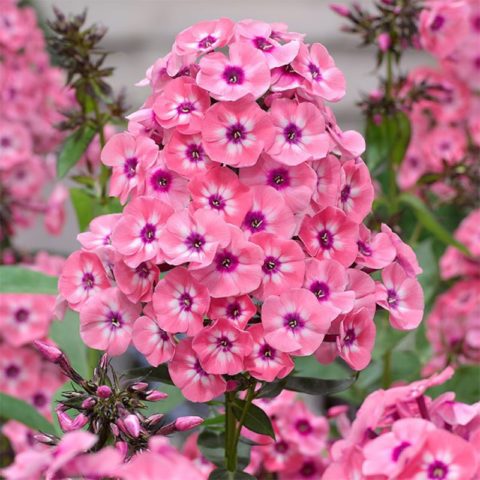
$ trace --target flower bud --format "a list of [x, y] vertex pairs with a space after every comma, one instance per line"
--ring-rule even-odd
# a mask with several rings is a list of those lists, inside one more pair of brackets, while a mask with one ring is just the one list
[[385, 32], [382, 32], [377, 38], [377, 43], [380, 50], [385, 53], [390, 47], [391, 45], [391, 38], [389, 33]]
[[148, 383], [144, 382], [138, 382], [128, 387], [133, 391], [143, 391], [147, 389], [148, 387]]
[[239, 382], [235, 380], [228, 380], [226, 384], [226, 391], [229, 392], [236, 391], [239, 385]]
[[112, 433], [115, 437], [118, 437], [120, 432], [118, 426], [116, 424], [112, 423], [110, 425], [110, 429]]
[[82, 413], [80, 413], [73, 421], [71, 425], [71, 429], [74, 430], [80, 429], [88, 423], [88, 417]]
[[63, 355], [64, 356], [63, 352], [57, 347], [38, 340], [35, 340], [33, 343], [37, 350], [42, 354], [44, 358], [53, 363], [58, 363]]
[[332, 11], [337, 14], [344, 17], [348, 17], [350, 14], [350, 12], [349, 8], [343, 5], [337, 4], [330, 4], [329, 6]]
[[95, 398], [91, 397], [88, 397], [82, 402], [81, 407], [85, 409], [91, 409], [96, 403], [96, 402]]
[[157, 424], [164, 418], [164, 414], [153, 414], [146, 419], [144, 423], [146, 427], [151, 427], [156, 425]]
[[140, 432], [140, 424], [139, 420], [137, 416], [133, 414], [131, 414], [126, 417], [123, 420], [124, 425], [126, 430], [132, 437], [136, 438], [139, 436]]
[[124, 458], [127, 455], [128, 451], [128, 446], [126, 442], [125, 442], [120, 441], [115, 443], [115, 449], [121, 453]]
[[149, 401], [154, 402], [166, 399], [169, 396], [166, 393], [155, 390], [145, 392], [147, 393], [146, 400]]
[[198, 426], [204, 422], [204, 421], [205, 420], [200, 417], [194, 416], [185, 416], [187, 417], [182, 417], [178, 418], [175, 422], [175, 427], [177, 431], [183, 431], [192, 429]]
[[98, 387], [96, 393], [100, 398], [106, 399], [110, 397], [112, 393], [112, 391], [110, 387], [106, 385], [102, 385]]
[[57, 440], [54, 436], [42, 433], [34, 434], [34, 438], [37, 442], [48, 445], [56, 445], [57, 441]]
[[57, 409], [56, 408], [56, 412], [59, 424], [62, 431], [67, 432], [73, 430], [72, 425], [72, 420], [69, 415], [64, 412], [63, 410]]

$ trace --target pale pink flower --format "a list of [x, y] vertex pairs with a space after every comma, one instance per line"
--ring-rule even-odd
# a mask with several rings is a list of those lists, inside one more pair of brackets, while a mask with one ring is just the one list
[[387, 234], [382, 232], [374, 234], [364, 225], [361, 223], [359, 231], [359, 240], [357, 241], [358, 249], [358, 254], [355, 261], [359, 266], [375, 269], [381, 269], [391, 264], [397, 255], [396, 250], [389, 237]]
[[300, 45], [299, 41], [291, 41], [282, 45], [277, 39], [272, 38], [272, 24], [264, 22], [249, 19], [238, 22], [235, 29], [238, 40], [248, 41], [254, 47], [263, 53], [264, 57], [267, 62], [270, 69], [288, 64], [295, 58], [298, 52]]
[[110, 282], [108, 279], [103, 265], [99, 258], [94, 253], [81, 251], [76, 251], [68, 257], [65, 263], [59, 279], [58, 286], [60, 294], [66, 299], [70, 307], [74, 310], [79, 311], [87, 300], [95, 296], [101, 291], [110, 287]]
[[34, 392], [38, 384], [40, 363], [38, 355], [32, 350], [26, 347], [13, 347], [5, 343], [0, 344], [0, 391], [16, 397], [26, 398]]
[[196, 209], [200, 208], [207, 209], [215, 213], [227, 222], [237, 226], [240, 225], [252, 204], [252, 196], [249, 188], [241, 183], [238, 179], [237, 175], [227, 167], [215, 167], [205, 174], [194, 177], [190, 182], [188, 187], [192, 198], [192, 206]]
[[315, 296], [319, 303], [318, 307], [322, 313], [335, 317], [342, 313], [344, 314], [350, 312], [353, 307], [355, 299], [355, 291], [347, 288], [348, 282], [347, 270], [341, 264], [334, 260], [329, 259], [319, 260], [312, 258], [306, 260], [305, 278], [303, 283], [303, 287], [311, 291]]
[[336, 206], [338, 201], [340, 189], [341, 177], [341, 165], [339, 160], [333, 154], [328, 154], [325, 158], [318, 160], [313, 160], [310, 164], [317, 176], [316, 183], [316, 187], [313, 193], [312, 200], [318, 207]]
[[227, 246], [230, 240], [230, 231], [226, 223], [211, 211], [204, 209], [199, 209], [192, 213], [187, 210], [180, 211], [172, 215], [167, 222], [161, 238], [162, 247], [169, 264], [174, 265], [180, 265], [185, 263], [189, 263], [189, 269], [195, 269], [205, 267], [212, 262], [218, 248]]
[[274, 134], [273, 125], [269, 115], [261, 109], [251, 96], [249, 96], [235, 102], [219, 102], [212, 106], [207, 112], [203, 123], [202, 134], [203, 145], [210, 159], [219, 163], [223, 163], [235, 167], [247, 167], [255, 164], [260, 154], [271, 146]]
[[176, 127], [177, 131], [184, 134], [190, 134], [200, 132], [204, 119], [204, 115], [210, 104], [210, 98], [207, 92], [196, 85], [193, 79], [186, 77], [179, 77], [168, 83], [163, 91], [155, 100], [153, 104], [153, 109], [157, 122], [164, 128], [172, 128]]
[[135, 192], [139, 185], [139, 173], [149, 168], [155, 161], [158, 154], [158, 148], [155, 142], [149, 138], [144, 136], [134, 136], [127, 132], [123, 132], [115, 135], [111, 137], [103, 149], [101, 155], [101, 159], [104, 164], [113, 167], [110, 183], [110, 196], [118, 196], [122, 204], [126, 202], [128, 197], [131, 192]]
[[236, 326], [226, 319], [219, 319], [212, 325], [200, 331], [194, 338], [192, 344], [192, 348], [196, 353], [202, 367], [208, 374], [223, 374], [234, 375], [244, 371], [244, 358], [250, 354], [253, 346], [253, 342], [249, 333], [236, 327]]
[[109, 214], [107, 215], [102, 215], [95, 218], [90, 222], [89, 229], [87, 232], [83, 232], [77, 235], [77, 239], [85, 250], [91, 250], [93, 251], [100, 248], [111, 246], [111, 237], [113, 228], [117, 222], [121, 218], [121, 214]]
[[288, 207], [295, 213], [302, 212], [309, 206], [312, 195], [315, 190], [317, 182], [317, 177], [314, 170], [308, 165], [304, 163], [296, 166], [290, 166], [279, 163], [275, 161], [265, 154], [261, 156], [258, 162], [253, 167], [241, 169], [239, 173], [239, 177], [242, 182], [250, 187], [257, 186], [270, 186], [279, 192], [283, 197]]
[[291, 63], [286, 64], [286, 65], [272, 69], [271, 74], [271, 92], [280, 92], [289, 91], [293, 89], [301, 87], [305, 83], [305, 79], [294, 70]]
[[262, 322], [265, 338], [268, 343], [280, 351], [302, 356], [310, 355], [320, 346], [333, 318], [327, 316], [319, 310], [317, 300], [314, 294], [305, 289], [292, 289], [277, 296], [270, 296], [264, 302], [262, 308]]
[[249, 295], [243, 295], [241, 296], [235, 296], [220, 298], [213, 298], [211, 301], [210, 308], [207, 316], [214, 320], [224, 318], [228, 319], [231, 323], [241, 329], [245, 328], [248, 322], [256, 313], [257, 309]]
[[280, 351], [269, 345], [265, 339], [263, 328], [261, 324], [254, 324], [248, 330], [253, 340], [253, 348], [250, 354], [245, 357], [245, 370], [256, 379], [268, 382], [272, 382], [277, 378], [282, 379], [293, 370], [294, 364], [289, 354]]
[[173, 212], [172, 207], [153, 197], [138, 197], [129, 203], [124, 210], [123, 214], [114, 227], [112, 234], [112, 242], [113, 246], [118, 252], [124, 256], [124, 260], [126, 264], [132, 267], [136, 267], [143, 262], [149, 260], [159, 263], [163, 260], [163, 254], [161, 249], [159, 240], [167, 220]]
[[0, 158], [2, 161], [2, 169], [10, 169], [17, 163], [28, 158], [32, 151], [32, 140], [26, 128], [21, 123], [15, 122], [0, 121], [0, 131], [2, 132], [0, 136]]
[[358, 249], [357, 244], [359, 227], [358, 224], [349, 219], [342, 210], [334, 207], [327, 207], [317, 212], [313, 217], [307, 216], [304, 219], [300, 229], [299, 236], [306, 248], [309, 254], [319, 259], [323, 258], [336, 260], [345, 266], [351, 265], [356, 257]]
[[251, 236], [251, 242], [262, 248], [264, 255], [262, 270], [263, 275], [262, 282], [259, 288], [253, 292], [254, 296], [262, 300], [266, 299], [269, 295], [278, 295], [293, 288], [298, 288], [302, 286], [305, 270], [305, 255], [298, 243], [293, 240], [280, 239], [278, 235], [271, 233], [259, 233]]
[[101, 294], [91, 298], [84, 304], [80, 313], [80, 334], [82, 339], [88, 347], [104, 350], [111, 356], [115, 356], [120, 355], [126, 351], [130, 343], [131, 339], [133, 323], [140, 314], [140, 305], [130, 303], [124, 295], [116, 288], [110, 288], [103, 291]]
[[333, 59], [329, 54], [326, 48], [319, 43], [314, 43], [308, 48], [306, 44], [301, 44], [299, 53], [292, 63], [294, 70], [306, 79], [306, 83], [303, 87], [311, 94], [320, 96], [322, 99], [335, 102], [340, 100], [345, 94], [346, 85], [343, 73], [336, 67]]
[[308, 102], [298, 103], [292, 100], [284, 99], [278, 99], [273, 101], [270, 112], [275, 128], [275, 139], [272, 145], [266, 152], [279, 162], [288, 165], [297, 165], [306, 160], [325, 157], [329, 147], [329, 139], [325, 131], [325, 123], [322, 115], [316, 106]]
[[172, 49], [177, 55], [200, 54], [207, 53], [217, 48], [223, 47], [229, 43], [234, 31], [234, 22], [227, 18], [221, 18], [216, 20], [199, 22], [185, 29], [177, 35]]
[[395, 262], [382, 270], [382, 283], [377, 283], [376, 300], [379, 305], [389, 311], [389, 319], [392, 326], [397, 329], [404, 330], [408, 330], [416, 328], [422, 320], [424, 307], [424, 300], [423, 291], [418, 281], [414, 278], [408, 276], [404, 269], [397, 263]]
[[15, 294], [5, 293], [1, 295], [0, 308], [0, 326], [2, 333], [2, 338], [8, 342], [12, 346], [18, 347], [47, 336], [49, 327], [53, 316], [53, 309], [55, 302], [54, 297], [49, 295]]
[[145, 184], [142, 193], [150, 197], [154, 197], [159, 200], [170, 206], [175, 210], [180, 210], [187, 206], [189, 199], [187, 187], [188, 180], [184, 177], [173, 171], [168, 168], [165, 162], [165, 155], [162, 150], [158, 155], [155, 161], [144, 175]]
[[186, 332], [188, 336], [193, 336], [203, 328], [203, 318], [209, 307], [210, 298], [207, 286], [202, 282], [198, 282], [184, 267], [177, 267], [167, 273], [164, 278], [159, 281], [155, 289], [153, 296], [153, 306], [156, 320], [160, 327], [166, 331], [171, 333]]
[[133, 343], [137, 350], [145, 356], [150, 365], [155, 366], [171, 360], [175, 351], [175, 344], [172, 335], [165, 332], [151, 316], [144, 315], [138, 318], [135, 322], [133, 327], [132, 338]]
[[230, 242], [226, 247], [218, 249], [213, 261], [209, 266], [200, 269], [194, 270], [191, 273], [200, 283], [208, 288], [211, 296], [215, 298], [241, 295], [249, 293], [258, 288], [261, 282], [262, 276], [263, 253], [261, 248], [247, 240], [241, 230], [232, 226], [230, 228], [231, 238]]
[[338, 206], [345, 212], [350, 219], [358, 223], [362, 222], [371, 210], [374, 197], [374, 190], [369, 171], [367, 166], [360, 160], [358, 161], [352, 160], [342, 164], [342, 181]]
[[208, 374], [201, 366], [200, 362], [196, 354], [192, 348], [192, 339], [184, 339], [178, 344], [173, 358], [168, 367], [171, 378], [177, 387], [181, 389], [182, 393], [186, 399], [195, 402], [206, 402], [213, 399], [226, 391], [226, 382], [221, 375]]
[[169, 169], [185, 177], [190, 178], [209, 169], [214, 165], [207, 156], [202, 143], [202, 138], [200, 134], [186, 135], [182, 134], [175, 130], [164, 149], [165, 163]]
[[251, 188], [253, 199], [251, 208], [246, 213], [241, 226], [247, 237], [257, 233], [264, 232], [273, 233], [282, 238], [291, 238], [297, 227], [297, 223], [293, 214], [280, 193], [276, 191], [273, 187], [265, 186], [256, 186]]
[[147, 302], [151, 301], [154, 285], [159, 276], [159, 269], [153, 262], [143, 262], [135, 267], [130, 267], [120, 260], [115, 262], [113, 270], [114, 277], [118, 287], [132, 303]]
[[339, 332], [337, 339], [337, 346], [339, 354], [352, 369], [357, 370], [362, 370], [367, 367], [370, 362], [375, 340], [376, 328], [371, 315], [365, 308], [357, 311], [350, 313], [343, 317], [340, 323]]
[[270, 71], [263, 54], [254, 47], [242, 42], [229, 45], [229, 57], [220, 52], [209, 53], [202, 58], [199, 63], [200, 69], [196, 78], [197, 84], [209, 92], [212, 97], [218, 100], [232, 101], [237, 100], [248, 94], [252, 94], [256, 100], [266, 92], [270, 84]]

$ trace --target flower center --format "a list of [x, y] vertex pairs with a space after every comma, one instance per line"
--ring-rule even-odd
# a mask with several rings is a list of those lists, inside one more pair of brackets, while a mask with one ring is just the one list
[[142, 229], [140, 233], [141, 240], [145, 243], [151, 243], [155, 240], [156, 234], [156, 229], [155, 225], [148, 223], [146, 223], [144, 227]]
[[398, 306], [398, 302], [399, 300], [398, 295], [396, 291], [392, 289], [388, 289], [387, 292], [387, 303], [391, 306], [389, 307], [395, 308]]
[[269, 257], [266, 257], [263, 264], [262, 269], [266, 274], [271, 274], [276, 273], [279, 269], [279, 264], [278, 259], [272, 256], [267, 256]]
[[194, 366], [193, 365], [193, 369], [198, 375], [202, 376], [206, 376], [208, 375], [201, 366], [199, 360], [196, 360]]
[[284, 168], [278, 168], [273, 170], [269, 173], [268, 180], [268, 184], [277, 190], [281, 190], [287, 188], [290, 184], [290, 179], [288, 170]]
[[13, 379], [17, 377], [20, 373], [20, 369], [17, 365], [13, 364], [11, 364], [5, 369], [5, 373], [6, 377]]
[[217, 39], [213, 36], [212, 35], [208, 35], [202, 39], [198, 42], [198, 48], [203, 50], [210, 49]]
[[448, 466], [440, 460], [436, 460], [428, 466], [428, 478], [431, 479], [438, 479], [442, 480], [446, 478], [449, 470]]
[[294, 144], [300, 143], [299, 142], [302, 136], [302, 132], [301, 131], [294, 123], [289, 123], [284, 129], [284, 137], [287, 142], [287, 143]]
[[221, 350], [225, 352], [230, 351], [233, 345], [232, 343], [227, 337], [223, 336], [217, 339], [217, 347], [221, 349]]
[[310, 63], [308, 67], [312, 79], [318, 81], [322, 79], [322, 76], [320, 70], [316, 64]]
[[261, 357], [266, 360], [274, 360], [275, 358], [275, 350], [269, 345], [265, 343], [260, 348], [259, 353], [260, 357]]
[[436, 15], [431, 25], [431, 31], [435, 32], [441, 29], [443, 26], [445, 22], [445, 17], [441, 15]]
[[155, 171], [151, 178], [151, 184], [154, 190], [162, 192], [168, 192], [170, 188], [172, 177], [171, 173], [162, 169], [158, 169], [160, 170]]
[[111, 327], [117, 328], [121, 327], [123, 323], [122, 318], [122, 316], [120, 312], [111, 311], [109, 314], [108, 319], [109, 324], [110, 322]]
[[304, 477], [306, 478], [313, 477], [317, 472], [318, 474], [317, 469], [315, 465], [312, 461], [306, 461], [302, 466], [300, 470], [300, 474]]
[[142, 262], [136, 267], [135, 272], [139, 277], [143, 279], [147, 279], [149, 275], [150, 271], [149, 267], [148, 266], [145, 262]]
[[136, 173], [136, 168], [138, 164], [138, 161], [136, 157], [132, 157], [125, 160], [124, 167], [124, 172], [125, 176], [129, 179], [135, 177]]
[[197, 163], [200, 162], [204, 160], [204, 151], [202, 146], [198, 144], [190, 144], [187, 148], [186, 153], [187, 159], [193, 163]]
[[284, 318], [284, 324], [285, 326], [293, 331], [300, 329], [304, 326], [304, 322], [301, 318], [299, 314], [296, 312], [291, 312], [293, 313], [288, 313]]
[[318, 240], [320, 244], [323, 249], [328, 250], [332, 248], [333, 246], [333, 237], [332, 233], [328, 230], [324, 229], [318, 232]]
[[46, 396], [42, 393], [39, 392], [34, 395], [32, 399], [33, 403], [36, 407], [40, 408], [44, 407], [47, 404], [48, 400]]
[[87, 291], [91, 290], [95, 285], [95, 280], [94, 275], [90, 272], [85, 272], [82, 277], [82, 281], [81, 279], [83, 289]]
[[310, 423], [307, 419], [301, 419], [297, 421], [295, 426], [298, 432], [304, 435], [308, 435], [309, 434], [313, 431], [312, 427]]
[[344, 186], [341, 192], [340, 199], [341, 197], [341, 202], [344, 203], [350, 198], [351, 190], [350, 184], [349, 186], [348, 184]]
[[316, 296], [319, 301], [327, 301], [330, 295], [330, 290], [328, 286], [325, 282], [315, 281], [311, 284], [310, 289], [310, 291]]
[[365, 243], [359, 240], [357, 243], [359, 251], [363, 256], [370, 257], [372, 254], [373, 253], [371, 248]]
[[241, 316], [242, 310], [241, 306], [238, 302], [234, 302], [234, 303], [229, 304], [226, 309], [226, 314], [229, 318], [236, 319]]
[[15, 318], [16, 322], [21, 323], [25, 322], [28, 320], [30, 312], [27, 309], [21, 308], [15, 312]]
[[240, 123], [238, 122], [229, 126], [227, 129], [226, 135], [229, 142], [232, 142], [236, 144], [241, 143], [246, 137], [246, 130], [244, 126]]
[[275, 47], [274, 46], [267, 38], [263, 37], [256, 37], [253, 41], [254, 44], [256, 48], [267, 52], [273, 49]]
[[239, 262], [237, 257], [230, 252], [224, 251], [217, 254], [215, 259], [216, 267], [217, 271], [228, 273], [233, 272], [237, 267]]
[[280, 441], [276, 443], [275, 444], [275, 450], [280, 453], [285, 453], [287, 452], [289, 448], [288, 444], [284, 441]]
[[178, 114], [182, 115], [183, 114], [189, 114], [196, 109], [193, 103], [189, 102], [183, 102], [178, 105], [177, 110]]
[[257, 232], [265, 230], [266, 226], [265, 217], [262, 212], [258, 211], [249, 211], [245, 217], [244, 223], [245, 227], [249, 229], [252, 232]]
[[244, 72], [242, 68], [237, 66], [227, 66], [223, 73], [223, 77], [226, 82], [230, 85], [239, 85], [243, 83], [245, 77]]
[[225, 207], [225, 200], [218, 193], [210, 196], [208, 200], [211, 208], [217, 210], [223, 210]]
[[409, 442], [403, 441], [392, 450], [392, 455], [391, 457], [394, 462], [397, 462], [399, 457], [403, 451], [404, 450], [411, 445]]
[[352, 345], [356, 338], [355, 330], [352, 328], [346, 330], [343, 342], [346, 346], [348, 346]]
[[193, 299], [189, 293], [185, 292], [180, 296], [179, 301], [180, 309], [183, 311], [187, 311], [187, 312], [191, 311], [193, 304]]
[[203, 236], [196, 232], [192, 232], [187, 238], [185, 242], [188, 247], [192, 250], [197, 251], [203, 250], [203, 248], [202, 248], [205, 243], [205, 239]]

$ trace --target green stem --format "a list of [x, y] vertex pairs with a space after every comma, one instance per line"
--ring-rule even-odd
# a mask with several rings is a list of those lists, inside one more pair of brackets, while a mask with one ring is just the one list
[[236, 453], [233, 447], [234, 440], [236, 428], [236, 422], [235, 417], [233, 411], [233, 404], [235, 400], [235, 392], [228, 392], [225, 396], [225, 465], [228, 471], [235, 471], [237, 462]]
[[382, 387], [385, 389], [389, 388], [392, 382], [391, 367], [391, 351], [387, 351], [383, 356], [383, 368], [382, 383]]
[[238, 443], [241, 435], [241, 431], [243, 427], [249, 409], [255, 396], [255, 389], [256, 383], [249, 386], [246, 397], [245, 402], [244, 408], [242, 412], [234, 439], [233, 447], [236, 453], [238, 447]]
[[386, 63], [387, 69], [386, 73], [385, 94], [386, 99], [391, 101], [393, 98], [393, 59], [392, 52], [388, 49], [386, 56]]

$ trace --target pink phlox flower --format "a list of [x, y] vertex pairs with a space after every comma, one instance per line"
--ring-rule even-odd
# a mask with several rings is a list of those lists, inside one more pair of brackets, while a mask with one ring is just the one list
[[207, 316], [214, 320], [225, 318], [240, 329], [244, 329], [249, 321], [257, 312], [257, 308], [251, 299], [249, 295], [243, 295], [220, 298], [212, 298]]
[[135, 267], [130, 267], [120, 260], [114, 263], [113, 271], [118, 288], [121, 290], [132, 303], [147, 302], [151, 301], [154, 286], [159, 276], [159, 269], [153, 262], [143, 262]]
[[381, 269], [391, 264], [394, 260], [397, 254], [396, 250], [389, 236], [383, 232], [372, 234], [365, 225], [361, 224], [359, 231], [359, 240], [357, 241], [358, 249], [358, 254], [355, 261], [359, 266], [375, 269]]

